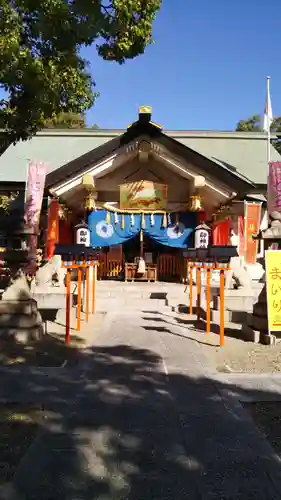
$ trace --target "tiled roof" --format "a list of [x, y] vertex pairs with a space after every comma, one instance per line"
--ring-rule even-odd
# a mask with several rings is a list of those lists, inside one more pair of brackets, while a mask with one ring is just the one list
[[[25, 181], [28, 161], [32, 160], [46, 162], [49, 167], [49, 172], [53, 171], [65, 164], [125, 132], [124, 130], [96, 130], [92, 129], [76, 130], [48, 130], [42, 131], [30, 140], [18, 143], [14, 146], [10, 146], [0, 157], [0, 181]], [[212, 131], [164, 131], [165, 134], [221, 165], [234, 170], [256, 183], [266, 183], [267, 173], [267, 157], [266, 152], [267, 142], [265, 133], [218, 132]], [[275, 149], [271, 147], [271, 159], [281, 161], [281, 157]]]

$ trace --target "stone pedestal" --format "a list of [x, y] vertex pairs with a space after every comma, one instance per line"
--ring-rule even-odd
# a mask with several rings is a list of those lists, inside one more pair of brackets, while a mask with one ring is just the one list
[[[248, 314], [247, 321], [242, 330], [249, 339], [269, 345], [274, 345], [276, 342], [276, 336], [272, 334], [268, 331], [267, 297], [266, 292], [266, 282], [264, 285], [257, 302], [255, 303], [252, 314]], [[264, 246], [266, 250], [271, 249], [280, 249], [281, 253], [281, 213], [277, 212], [272, 212], [271, 217], [272, 221], [269, 227], [258, 234], [256, 238], [264, 240]], [[265, 282], [265, 275], [264, 280]]]
[[242, 331], [248, 339], [268, 345], [275, 344], [276, 342], [276, 337], [268, 332], [267, 300], [266, 291], [266, 283], [264, 283], [264, 286], [259, 296], [258, 301], [254, 305], [252, 313], [247, 315], [247, 321], [245, 325], [243, 325]]
[[0, 303], [0, 338], [5, 339], [12, 339], [24, 343], [40, 340], [44, 333], [42, 318], [38, 310], [36, 301], [32, 297], [27, 281], [24, 275], [21, 272], [4, 291]]
[[[249, 290], [245, 288], [240, 288], [238, 289], [226, 289], [224, 299], [224, 317], [226, 322], [239, 323], [247, 322], [246, 321], [248, 313], [253, 310], [254, 303], [256, 299], [253, 290]], [[212, 319], [215, 323], [220, 324], [220, 298], [219, 294], [214, 297], [214, 302], [212, 312]]]

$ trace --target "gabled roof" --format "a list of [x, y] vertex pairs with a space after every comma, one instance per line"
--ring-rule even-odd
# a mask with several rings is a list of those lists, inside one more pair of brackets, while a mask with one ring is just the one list
[[[11, 145], [0, 157], [0, 181], [26, 181], [27, 165], [29, 160], [42, 161], [48, 163], [49, 173], [96, 148], [124, 134], [125, 130], [68, 129], [64, 130], [47, 129], [40, 132], [34, 137], [27, 141], [17, 143], [15, 146]], [[169, 137], [208, 158], [219, 165], [224, 166], [235, 171], [255, 183], [266, 184], [267, 180], [267, 139], [265, 133], [237, 132], [195, 131], [167, 131], [162, 132], [165, 136]], [[273, 161], [281, 161], [281, 157], [275, 149], [271, 146], [271, 157]]]
[[237, 172], [231, 168], [208, 158], [162, 132], [161, 129], [150, 122], [144, 122], [137, 121], [122, 134], [116, 137], [74, 160], [47, 175], [46, 187], [50, 188], [59, 183], [71, 178], [77, 174], [81, 173], [91, 166], [113, 154], [123, 147], [131, 143], [142, 136], [147, 136], [168, 150], [172, 155], [183, 158], [190, 163], [200, 168], [201, 172], [213, 177], [219, 179], [235, 191], [245, 192], [254, 185], [250, 180], [242, 176]]
[[[267, 135], [263, 132], [215, 132], [209, 131], [207, 132], [190, 132], [184, 135], [175, 132], [173, 137], [185, 145], [197, 151], [213, 160], [237, 171], [252, 181], [257, 184], [267, 184]], [[275, 148], [271, 145], [271, 161], [280, 161], [281, 157]]]

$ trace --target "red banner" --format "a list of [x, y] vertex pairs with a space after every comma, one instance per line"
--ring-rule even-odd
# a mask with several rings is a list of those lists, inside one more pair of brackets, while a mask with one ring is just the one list
[[60, 206], [58, 201], [52, 200], [49, 207], [48, 212], [48, 229], [47, 233], [46, 254], [46, 259], [49, 260], [53, 257], [54, 253], [55, 246], [58, 241], [59, 237], [59, 208]]
[[244, 216], [238, 216], [239, 234], [239, 256], [244, 257]]
[[244, 240], [244, 249], [245, 253], [244, 255], [246, 264], [255, 264], [257, 260], [258, 241], [253, 239], [252, 236], [253, 234], [258, 233], [260, 227], [261, 217], [261, 203], [249, 203], [245, 202], [245, 220], [244, 229], [245, 233]]
[[281, 208], [281, 162], [269, 162], [269, 171], [267, 189], [267, 196], [268, 210], [269, 214], [275, 211], [280, 212]]
[[214, 222], [212, 225], [212, 239], [213, 245], [217, 246], [224, 245], [229, 245], [230, 235], [230, 220], [228, 217], [227, 219], [219, 221]]

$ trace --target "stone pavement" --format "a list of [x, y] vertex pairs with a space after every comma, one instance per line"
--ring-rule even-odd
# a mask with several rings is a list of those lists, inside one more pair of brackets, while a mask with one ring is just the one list
[[[9, 388], [2, 383], [0, 389], [0, 398], [16, 396], [25, 389], [25, 400], [42, 401], [49, 413], [40, 434], [21, 464], [14, 478], [13, 488], [6, 492], [6, 499], [47, 500], [110, 500], [237, 500], [276, 500], [281, 498], [281, 472], [280, 463], [269, 445], [257, 431], [251, 419], [238, 402], [236, 390], [237, 384], [209, 372], [199, 344], [188, 338], [188, 328], [175, 322], [170, 316], [154, 312], [124, 314], [109, 315], [104, 327], [88, 349], [78, 369], [26, 370], [20, 379], [11, 372]], [[254, 396], [255, 386], [242, 389]], [[0, 376], [9, 376], [3, 369]]]

